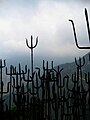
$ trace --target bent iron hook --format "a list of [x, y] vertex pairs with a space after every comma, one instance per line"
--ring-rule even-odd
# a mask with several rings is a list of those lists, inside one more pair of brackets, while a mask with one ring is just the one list
[[[73, 20], [69, 19], [69, 20], [72, 24], [74, 35], [76, 46], [80, 49], [90, 49], [90, 47], [86, 46], [79, 46], [78, 43], [76, 32], [75, 27]], [[89, 43], [90, 41], [90, 30], [88, 17], [87, 9], [85, 7], [85, 15], [87, 26], [88, 33], [89, 39]]]

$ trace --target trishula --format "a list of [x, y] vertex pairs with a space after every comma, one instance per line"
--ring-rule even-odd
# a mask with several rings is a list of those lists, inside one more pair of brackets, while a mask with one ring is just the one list
[[33, 49], [37, 46], [38, 42], [38, 36], [36, 39], [36, 43], [33, 47], [33, 36], [31, 34], [31, 46], [29, 46], [27, 38], [26, 40], [26, 44], [29, 49], [31, 49], [31, 70], [32, 74], [31, 72], [32, 75], [32, 79], [33, 77]]
[[[72, 24], [74, 35], [76, 46], [80, 49], [90, 49], [90, 47], [84, 46], [79, 46], [78, 44], [77, 37], [75, 29], [75, 26], [73, 20], [69, 20]], [[86, 7], [85, 9], [85, 15], [87, 27], [88, 33], [89, 41], [90, 43], [90, 30], [88, 17], [88, 13]]]

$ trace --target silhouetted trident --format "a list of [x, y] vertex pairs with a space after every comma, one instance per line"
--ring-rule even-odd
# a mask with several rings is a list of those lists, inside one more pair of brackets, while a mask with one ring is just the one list
[[[86, 46], [79, 46], [78, 44], [77, 37], [74, 24], [73, 20], [68, 20], [72, 23], [74, 35], [76, 46], [80, 49], [90, 49], [90, 47]], [[88, 17], [87, 9], [85, 7], [85, 15], [87, 27], [88, 33], [89, 41], [90, 43], [90, 30]]]
[[33, 47], [33, 36], [31, 34], [31, 46], [29, 46], [27, 38], [26, 40], [26, 44], [29, 49], [31, 49], [31, 71], [32, 73], [31, 72], [32, 78], [33, 80], [33, 49], [37, 46], [38, 42], [38, 36], [36, 39], [36, 43]]

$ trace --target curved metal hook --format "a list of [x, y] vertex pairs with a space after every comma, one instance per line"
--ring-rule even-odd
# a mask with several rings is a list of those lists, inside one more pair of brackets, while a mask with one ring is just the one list
[[[90, 47], [86, 46], [79, 46], [78, 44], [76, 32], [75, 27], [73, 20], [69, 19], [69, 20], [72, 24], [74, 35], [76, 46], [80, 49], [90, 49]], [[90, 42], [90, 31], [89, 26], [88, 15], [86, 7], [85, 9], [85, 14], [87, 26], [88, 32], [89, 40]]]

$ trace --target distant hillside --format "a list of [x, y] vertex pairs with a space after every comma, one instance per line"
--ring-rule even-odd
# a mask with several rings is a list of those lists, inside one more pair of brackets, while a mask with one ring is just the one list
[[[60, 69], [64, 68], [63, 69], [62, 74], [63, 76], [67, 74], [70, 75], [75, 72], [77, 67], [75, 61], [75, 59], [73, 62], [69, 63], [67, 63], [59, 65]], [[83, 72], [87, 72], [86, 73], [90, 71], [90, 53], [88, 53], [85, 55], [82, 57], [81, 58], [82, 64], [83, 62], [83, 57], [85, 58], [85, 64], [82, 68]], [[79, 60], [78, 62], [79, 58], [77, 59], [76, 57], [77, 62], [78, 64]], [[58, 68], [56, 67], [55, 67], [56, 69]]]

